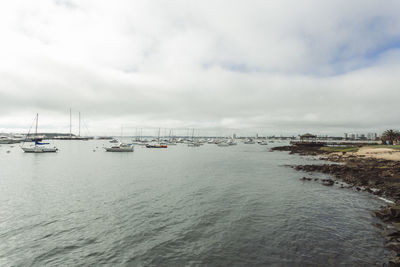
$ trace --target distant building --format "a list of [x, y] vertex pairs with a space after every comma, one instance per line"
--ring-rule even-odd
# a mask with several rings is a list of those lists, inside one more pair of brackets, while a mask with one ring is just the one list
[[344, 133], [344, 138], [345, 140], [349, 139], [349, 137], [348, 133]]
[[377, 133], [368, 133], [367, 136], [368, 141], [369, 140], [373, 140], [373, 141], [377, 140]]
[[233, 139], [236, 139], [236, 134], [235, 133], [232, 135]]

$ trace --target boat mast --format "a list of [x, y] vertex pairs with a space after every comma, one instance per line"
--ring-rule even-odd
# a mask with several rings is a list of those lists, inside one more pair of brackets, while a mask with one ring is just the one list
[[80, 130], [81, 126], [81, 115], [79, 111], [79, 128], [78, 135], [80, 138], [80, 132], [81, 128]]
[[36, 118], [36, 122], [35, 133], [35, 138], [37, 136], [38, 122], [38, 114], [37, 112]]
[[72, 121], [71, 108], [70, 109], [70, 134], [69, 135], [71, 139], [72, 136]]

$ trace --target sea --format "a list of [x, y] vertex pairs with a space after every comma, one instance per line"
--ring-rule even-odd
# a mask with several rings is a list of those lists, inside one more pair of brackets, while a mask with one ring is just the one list
[[53, 141], [59, 149], [58, 153], [36, 154], [23, 153], [19, 145], [0, 145], [0, 266], [290, 266], [368, 266], [385, 264], [389, 256], [384, 244], [383, 230], [376, 226], [379, 221], [370, 212], [386, 204], [382, 200], [370, 194], [340, 187], [339, 185], [325, 186], [316, 181], [300, 181], [301, 177], [327, 178], [322, 174], [311, 174], [297, 171], [287, 165], [306, 164], [323, 164], [319, 159], [270, 151], [271, 147], [286, 144], [277, 142], [266, 145], [248, 144], [226, 147], [207, 144], [200, 147], [191, 147], [181, 144], [163, 149], [151, 149], [136, 145], [133, 153], [106, 153], [103, 147], [112, 145], [106, 140], [85, 141]]

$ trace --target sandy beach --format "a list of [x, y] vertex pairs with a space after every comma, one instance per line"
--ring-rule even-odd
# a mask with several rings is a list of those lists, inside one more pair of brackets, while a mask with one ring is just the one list
[[354, 152], [354, 155], [364, 157], [380, 159], [391, 160], [396, 161], [400, 161], [400, 150], [398, 150], [390, 148], [377, 148], [361, 147], [358, 152]]

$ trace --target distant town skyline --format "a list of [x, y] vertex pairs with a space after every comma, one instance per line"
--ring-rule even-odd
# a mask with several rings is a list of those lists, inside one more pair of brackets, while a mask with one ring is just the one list
[[130, 1], [46, 0], [39, 2], [23, 0], [2, 2], [0, 8], [0, 132], [27, 132], [36, 113], [40, 114], [39, 129], [43, 132], [69, 132], [69, 108], [73, 109], [73, 127], [77, 128], [77, 112], [81, 112], [87, 127], [92, 134], [118, 134], [122, 124], [131, 136], [137, 128], [194, 128], [209, 133], [216, 132], [231, 134], [293, 135], [307, 132], [340, 136], [346, 132], [363, 133], [380, 133], [389, 128], [400, 129], [400, 120], [397, 113], [400, 91], [400, 1], [394, 1], [322, 1], [312, 0], [295, 3], [291, 1]]

